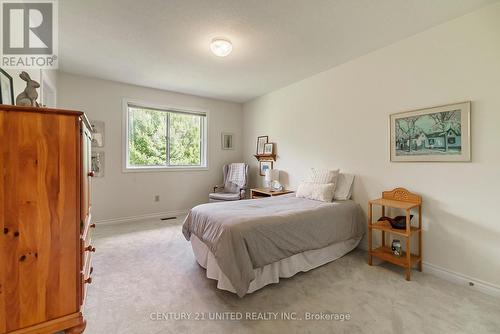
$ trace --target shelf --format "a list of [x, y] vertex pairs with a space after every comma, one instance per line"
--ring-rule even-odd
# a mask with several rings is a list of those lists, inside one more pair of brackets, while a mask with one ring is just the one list
[[370, 204], [379, 205], [383, 206], [388, 207], [403, 209], [409, 209], [414, 208], [420, 206], [420, 204], [419, 203], [411, 202], [406, 202], [397, 200], [393, 200], [389, 199], [380, 198], [378, 199], [369, 201]]
[[[390, 262], [396, 265], [408, 268], [408, 265], [406, 257], [406, 252], [403, 252], [400, 257], [394, 255], [389, 247], [380, 247], [370, 251], [370, 255], [374, 256], [382, 260]], [[410, 267], [417, 263], [421, 261], [421, 258], [417, 255], [411, 253], [411, 262]]]
[[372, 229], [383, 231], [407, 237], [414, 234], [415, 233], [421, 231], [421, 229], [417, 227], [413, 226], [410, 227], [410, 234], [407, 233], [406, 229], [394, 229], [388, 221], [378, 221], [380, 222], [375, 222], [368, 226]]
[[276, 161], [276, 154], [272, 154], [268, 155], [254, 155], [255, 158], [259, 161]]

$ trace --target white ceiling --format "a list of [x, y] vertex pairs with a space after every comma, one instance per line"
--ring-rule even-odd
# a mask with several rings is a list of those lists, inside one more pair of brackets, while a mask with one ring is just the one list
[[[141, 0], [60, 0], [59, 4], [60, 20], [60, 67], [62, 71], [145, 86], [240, 102], [244, 102], [387, 45], [498, 0]], [[233, 53], [224, 58], [215, 57], [209, 50], [209, 42], [215, 37], [229, 38], [233, 43]]]

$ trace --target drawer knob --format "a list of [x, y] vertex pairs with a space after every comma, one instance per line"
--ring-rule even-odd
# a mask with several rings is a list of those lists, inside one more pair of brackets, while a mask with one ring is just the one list
[[94, 252], [96, 251], [95, 247], [94, 247], [90, 245], [88, 246], [83, 250], [90, 252]]
[[95, 175], [94, 171], [90, 171], [88, 174], [89, 177], [94, 177]]
[[86, 284], [91, 284], [92, 282], [92, 277], [87, 278], [84, 282]]

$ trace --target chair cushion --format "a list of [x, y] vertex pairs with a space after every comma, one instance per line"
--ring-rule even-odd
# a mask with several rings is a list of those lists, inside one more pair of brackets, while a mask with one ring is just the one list
[[210, 193], [209, 195], [210, 200], [211, 199], [223, 201], [233, 201], [238, 200], [240, 199], [240, 195], [241, 194], [237, 193], [218, 192], [214, 193]]

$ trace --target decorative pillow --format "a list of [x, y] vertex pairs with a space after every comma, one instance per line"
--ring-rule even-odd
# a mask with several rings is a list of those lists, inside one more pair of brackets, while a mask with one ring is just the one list
[[312, 168], [310, 172], [310, 176], [309, 177], [308, 182], [321, 184], [336, 183], [338, 175], [339, 175], [339, 169], [334, 170], [322, 169], [318, 169]]
[[335, 190], [335, 183], [327, 183], [323, 184], [308, 182], [303, 182], [299, 184], [295, 197], [304, 198], [326, 202], [332, 202]]
[[351, 174], [340, 173], [337, 179], [336, 190], [335, 188], [334, 199], [337, 200], [347, 200], [351, 198], [354, 178], [355, 176]]

